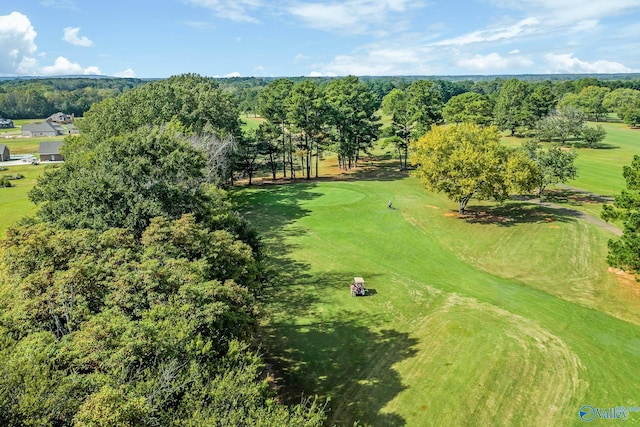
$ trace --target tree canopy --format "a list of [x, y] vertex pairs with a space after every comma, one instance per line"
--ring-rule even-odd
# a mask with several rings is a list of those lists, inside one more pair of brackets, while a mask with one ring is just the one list
[[37, 215], [41, 219], [65, 228], [90, 228], [103, 231], [112, 227], [129, 228], [139, 235], [148, 225], [151, 218], [158, 216], [166, 216], [174, 219], [186, 212], [194, 212], [201, 217], [205, 209], [206, 194], [202, 189], [204, 160], [203, 155], [184, 140], [182, 136], [169, 127], [142, 127], [134, 131], [88, 143], [88, 138], [79, 136], [68, 139], [64, 147], [65, 161], [60, 167], [48, 169], [28, 195], [39, 208]]
[[640, 156], [634, 155], [632, 163], [622, 169], [626, 184], [626, 188], [619, 194], [615, 196], [613, 204], [605, 205], [601, 214], [602, 218], [608, 221], [619, 220], [624, 224], [623, 235], [617, 240], [610, 240], [608, 244], [608, 255], [607, 260], [610, 266], [619, 268], [637, 275], [640, 270]]
[[126, 229], [112, 228], [103, 232], [86, 229], [63, 230], [44, 223], [24, 225], [10, 230], [6, 239], [0, 242], [0, 372], [0, 424], [8, 426], [36, 425], [83, 426], [225, 425], [320, 426], [324, 417], [322, 408], [308, 404], [287, 407], [276, 403], [265, 382], [258, 379], [263, 364], [250, 346], [255, 323], [254, 293], [259, 283], [260, 269], [250, 247], [224, 230], [213, 230], [198, 224], [193, 215], [187, 214], [175, 220], [154, 218], [138, 240]]
[[411, 160], [417, 167], [415, 173], [428, 190], [445, 193], [450, 199], [459, 203], [459, 210], [462, 214], [472, 197], [480, 199], [490, 199], [501, 201], [507, 199], [512, 192], [529, 191], [534, 187], [538, 173], [535, 164], [520, 151], [508, 148], [501, 144], [498, 129], [494, 127], [482, 127], [478, 125], [465, 123], [447, 128], [435, 126], [421, 138], [412, 144]]

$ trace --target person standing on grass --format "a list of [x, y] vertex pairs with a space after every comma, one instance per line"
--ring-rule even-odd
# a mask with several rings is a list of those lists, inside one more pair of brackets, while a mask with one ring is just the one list
[[392, 201], [389, 201], [388, 204], [388, 208], [391, 209], [392, 209]]

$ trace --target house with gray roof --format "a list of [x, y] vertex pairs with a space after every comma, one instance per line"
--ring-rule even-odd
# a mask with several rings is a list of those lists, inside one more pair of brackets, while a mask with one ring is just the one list
[[0, 144], [0, 162], [2, 162], [11, 160], [9, 148], [4, 144]]
[[41, 161], [62, 161], [65, 159], [60, 152], [60, 147], [62, 146], [62, 142], [40, 142], [39, 149], [39, 155]]
[[64, 130], [58, 125], [54, 124], [51, 122], [45, 122], [43, 123], [38, 123], [23, 125], [22, 128], [22, 136], [29, 137], [54, 136], [64, 135]]
[[61, 124], [65, 124], [72, 123], [74, 120], [74, 115], [71, 115], [60, 112], [57, 112], [46, 119], [47, 122], [51, 122]]

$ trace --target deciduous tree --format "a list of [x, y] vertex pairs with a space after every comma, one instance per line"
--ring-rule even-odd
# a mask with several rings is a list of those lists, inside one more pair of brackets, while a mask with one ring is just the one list
[[577, 169], [575, 165], [575, 159], [578, 155], [572, 150], [565, 150], [555, 144], [545, 149], [537, 141], [528, 141], [523, 146], [523, 148], [529, 158], [537, 165], [539, 172], [536, 180], [537, 194], [540, 197], [547, 186], [560, 183], [564, 183], [577, 177]]
[[534, 120], [527, 101], [530, 93], [530, 86], [525, 82], [518, 79], [511, 79], [504, 82], [497, 98], [494, 110], [495, 123], [500, 130], [509, 130], [513, 137], [519, 127], [529, 127], [533, 125]]
[[460, 213], [464, 213], [466, 206], [472, 197], [502, 201], [508, 198], [511, 193], [529, 191], [534, 187], [538, 172], [534, 163], [521, 152], [506, 147], [500, 143], [500, 136], [497, 128], [464, 123], [450, 128], [435, 127], [412, 145], [412, 162], [418, 165], [415, 174], [430, 191], [443, 192], [452, 200], [458, 202]]
[[489, 125], [492, 120], [492, 106], [487, 96], [474, 92], [468, 92], [455, 96], [448, 101], [443, 110], [443, 114], [446, 121], [450, 123], [474, 123], [480, 125]]

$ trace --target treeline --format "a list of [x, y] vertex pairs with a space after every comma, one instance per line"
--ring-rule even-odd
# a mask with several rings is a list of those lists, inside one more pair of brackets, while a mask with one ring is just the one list
[[[205, 101], [193, 111], [185, 124], [193, 134], [194, 144], [206, 148], [210, 173], [220, 185], [229, 185], [241, 176], [251, 180], [256, 173], [268, 173], [273, 179], [317, 176], [319, 160], [325, 152], [337, 153], [340, 167], [346, 169], [356, 166], [361, 156], [367, 153], [376, 141], [384, 138], [397, 153], [402, 168], [406, 168], [410, 141], [418, 139], [431, 125], [445, 122], [493, 125], [516, 136], [535, 136], [538, 140], [565, 143], [570, 140], [580, 140], [594, 148], [605, 137], [603, 128], [584, 125], [587, 120], [599, 121], [613, 113], [620, 120], [632, 126], [640, 124], [640, 78], [622, 78], [618, 79], [587, 77], [562, 80], [557, 75], [545, 80], [531, 76], [520, 78], [472, 78], [428, 79], [417, 77], [390, 77], [252, 78], [213, 79], [197, 76], [216, 90], [212, 93], [200, 92]], [[45, 116], [54, 111], [90, 116], [91, 105], [110, 112], [100, 115], [100, 126], [114, 126], [123, 121], [123, 111], [134, 115], [135, 124], [146, 123], [167, 115], [169, 101], [183, 94], [164, 88], [153, 94], [134, 91], [138, 86], [156, 88], [158, 83], [133, 79], [45, 79], [3, 82], [0, 88], [0, 114], [9, 118]], [[253, 115], [264, 119], [257, 129], [242, 131], [242, 115], [247, 119]], [[203, 138], [202, 116], [215, 123], [219, 130]], [[11, 117], [4, 103], [9, 101], [18, 115]], [[120, 109], [121, 103], [127, 103], [128, 109]], [[183, 99], [188, 105], [194, 101]], [[387, 125], [383, 127], [382, 114]]]
[[23, 119], [44, 118], [61, 111], [67, 114], [73, 114], [78, 117], [83, 115], [92, 105], [105, 99], [114, 97], [147, 81], [140, 79], [108, 78], [39, 78], [24, 80], [8, 80], [0, 81], [0, 117], [12, 119]]

